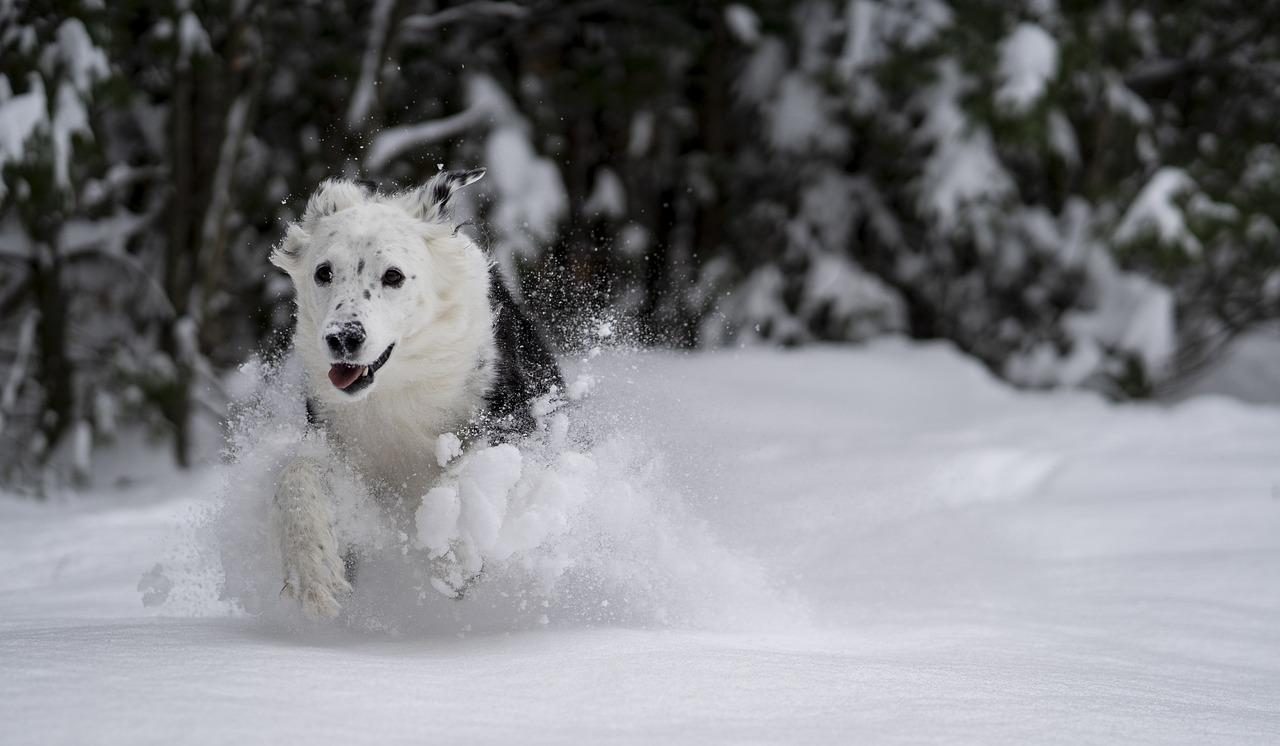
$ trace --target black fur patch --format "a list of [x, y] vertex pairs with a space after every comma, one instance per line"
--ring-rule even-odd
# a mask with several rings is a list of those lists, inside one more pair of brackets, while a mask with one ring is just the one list
[[454, 190], [454, 187], [451, 179], [446, 178], [441, 180], [434, 184], [431, 194], [429, 198], [431, 202], [437, 205], [439, 210], [443, 211], [447, 208], [447, 204]]
[[[484, 398], [484, 409], [457, 434], [466, 442], [482, 436], [497, 442], [515, 439], [532, 432], [536, 425], [532, 404], [539, 398], [553, 391], [564, 391], [564, 382], [555, 359], [534, 322], [525, 315], [515, 301], [496, 268], [490, 269], [489, 299], [494, 318], [494, 336], [496, 356], [493, 362], [495, 377]], [[317, 402], [309, 397], [306, 401], [307, 424], [315, 429], [324, 427]], [[482, 361], [477, 361], [476, 372], [480, 372], [484, 366]]]
[[323, 424], [319, 414], [318, 406], [315, 400], [308, 396], [305, 401], [306, 417], [307, 424], [311, 428], [317, 429], [321, 428]]
[[555, 390], [564, 391], [564, 383], [556, 361], [536, 326], [518, 307], [495, 266], [490, 271], [490, 302], [494, 317], [494, 334], [497, 353], [495, 361], [495, 379], [485, 398], [486, 407], [477, 424], [479, 432], [499, 440], [528, 434], [537, 425], [531, 408], [536, 399]]

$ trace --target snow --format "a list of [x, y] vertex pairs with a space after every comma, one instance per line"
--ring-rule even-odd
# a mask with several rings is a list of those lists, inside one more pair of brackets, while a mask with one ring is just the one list
[[920, 207], [925, 214], [933, 216], [944, 231], [954, 227], [965, 205], [998, 199], [1012, 192], [1014, 185], [995, 153], [994, 142], [986, 129], [970, 122], [961, 105], [961, 98], [971, 85], [954, 61], [947, 59], [938, 65], [937, 80], [917, 98], [916, 107], [925, 117], [917, 137], [933, 148], [918, 182]]
[[18, 392], [27, 374], [34, 346], [39, 313], [33, 310], [26, 313], [19, 324], [14, 356], [0, 391], [0, 434], [4, 431], [9, 414], [13, 412], [17, 403]]
[[212, 47], [209, 35], [194, 12], [187, 10], [182, 13], [178, 23], [179, 59], [181, 65], [188, 65], [191, 59], [211, 53]]
[[1188, 254], [1195, 256], [1201, 252], [1200, 242], [1190, 230], [1182, 210], [1176, 200], [1190, 192], [1197, 192], [1198, 188], [1193, 179], [1183, 170], [1175, 167], [1163, 167], [1156, 171], [1134, 200], [1116, 228], [1114, 238], [1120, 244], [1130, 243], [1152, 234], [1163, 244], [1182, 247]]
[[[47, 123], [47, 107], [44, 83], [38, 75], [32, 73], [28, 81], [28, 90], [23, 94], [7, 96], [0, 99], [0, 170], [6, 162], [23, 160], [26, 152], [25, 143], [42, 125]], [[7, 194], [8, 185], [0, 179], [0, 200]]]
[[445, 467], [454, 459], [461, 455], [463, 451], [462, 443], [458, 436], [452, 433], [445, 433], [438, 437], [435, 452], [437, 464], [441, 467]]
[[584, 213], [595, 214], [617, 219], [626, 216], [626, 190], [620, 178], [613, 169], [606, 167], [601, 167], [596, 174], [592, 191], [583, 206]]
[[64, 73], [78, 94], [83, 95], [88, 93], [92, 84], [108, 75], [109, 65], [106, 54], [94, 44], [84, 25], [79, 19], [72, 18], [64, 21], [59, 25], [57, 32], [57, 43], [53, 48], [61, 63]]
[[[364, 165], [375, 171], [385, 168], [395, 158], [415, 148], [478, 131], [488, 131], [484, 143], [484, 161], [489, 170], [486, 181], [496, 198], [488, 218], [498, 235], [495, 253], [501, 267], [510, 268], [515, 256], [535, 257], [541, 244], [550, 239], [559, 222], [568, 213], [568, 196], [556, 162], [538, 153], [530, 137], [529, 125], [500, 85], [489, 76], [468, 75], [466, 86], [468, 104], [465, 110], [436, 120], [388, 128], [376, 134], [370, 144]], [[491, 12], [506, 14], [508, 10], [506, 3], [491, 3]]]
[[641, 158], [649, 152], [653, 141], [655, 118], [651, 111], [641, 110], [634, 115], [630, 124], [627, 151], [629, 158]]
[[[82, 22], [77, 19], [67, 19], [58, 26], [56, 43], [45, 48], [42, 67], [48, 72], [59, 69], [62, 79], [56, 88], [51, 119], [45, 82], [38, 73], [30, 73], [26, 93], [14, 97], [8, 77], [0, 76], [0, 171], [9, 161], [21, 161], [28, 156], [26, 143], [35, 134], [46, 131], [51, 138], [53, 147], [53, 171], [56, 182], [65, 189], [70, 185], [69, 167], [72, 156], [72, 136], [92, 136], [85, 104], [93, 84], [110, 73], [105, 53], [94, 45]], [[9, 186], [0, 180], [0, 199], [6, 196]]]
[[854, 263], [839, 255], [825, 254], [814, 259], [805, 277], [800, 313], [811, 318], [824, 307], [831, 316], [842, 321], [844, 329], [842, 339], [860, 341], [888, 331], [902, 331], [906, 326], [906, 308], [901, 298], [878, 278], [865, 272]]
[[388, 128], [380, 132], [374, 137], [366, 157], [366, 166], [374, 171], [384, 167], [394, 158], [411, 149], [461, 135], [481, 123], [484, 114], [472, 107], [458, 113], [435, 120], [409, 125]]
[[1107, 385], [1130, 374], [1128, 362], [1139, 363], [1149, 383], [1162, 383], [1172, 371], [1177, 345], [1176, 305], [1172, 289], [1148, 277], [1121, 269], [1108, 246], [1099, 239], [1101, 217], [1083, 200], [1071, 198], [1056, 215], [1041, 207], [1022, 208], [1010, 216], [1014, 231], [1001, 248], [1008, 252], [1004, 260], [1014, 265], [1038, 254], [1048, 255], [1060, 266], [1078, 274], [1081, 284], [1081, 301], [1063, 315], [1060, 325], [1067, 339], [1034, 344], [1004, 361], [1004, 375], [1012, 380], [1027, 386], [1054, 386]]
[[769, 102], [766, 106], [769, 138], [774, 148], [783, 152], [813, 149], [831, 151], [837, 151], [845, 146], [847, 139], [846, 133], [834, 123], [822, 92], [816, 84], [803, 74], [792, 72], [782, 78], [776, 101]]
[[743, 70], [734, 82], [734, 92], [742, 100], [764, 106], [773, 100], [778, 86], [787, 70], [787, 47], [781, 40], [774, 38], [765, 38], [755, 49], [744, 66]]
[[731, 323], [742, 327], [748, 338], [766, 338], [778, 340], [795, 340], [804, 338], [806, 334], [801, 324], [796, 320], [783, 301], [786, 279], [776, 265], [764, 265], [754, 270], [740, 285], [723, 305], [723, 317], [710, 316], [705, 322], [701, 331], [703, 345], [716, 346], [727, 343], [726, 334], [730, 329], [719, 328], [717, 321], [726, 326]]
[[1280, 330], [1272, 326], [1266, 326], [1244, 334], [1230, 343], [1219, 359], [1206, 370], [1203, 375], [1193, 380], [1182, 395], [1187, 396], [1215, 394], [1230, 396], [1248, 402], [1280, 404]]
[[1074, 168], [1079, 166], [1081, 161], [1079, 143], [1073, 127], [1068, 118], [1059, 110], [1056, 109], [1050, 112], [1048, 119], [1048, 140], [1051, 150], [1061, 158], [1066, 165]]
[[469, 3], [429, 13], [415, 13], [405, 16], [399, 25], [400, 34], [416, 34], [421, 35], [466, 20], [470, 17], [489, 15], [494, 16], [504, 16], [512, 20], [524, 17], [530, 12], [528, 8], [513, 2], [502, 2], [487, 0], [474, 0]]
[[373, 105], [382, 52], [386, 39], [394, 4], [393, 0], [376, 0], [371, 13], [365, 48], [361, 63], [361, 69], [358, 81], [352, 94], [346, 118], [348, 129], [358, 130], [367, 118]]
[[207, 247], [216, 247], [222, 242], [228, 213], [232, 204], [232, 183], [236, 165], [240, 157], [249, 123], [250, 95], [241, 93], [232, 103], [228, 109], [216, 167], [211, 181], [209, 202], [201, 228], [202, 244]]
[[568, 194], [555, 162], [538, 154], [524, 131], [519, 126], [505, 126], [495, 130], [486, 141], [485, 158], [498, 199], [490, 218], [502, 238], [506, 253], [526, 257], [537, 255], [539, 243], [550, 239], [560, 220], [568, 212]]
[[1000, 42], [998, 76], [1000, 83], [995, 95], [997, 104], [1007, 111], [1014, 114], [1025, 113], [1043, 96], [1048, 85], [1058, 73], [1058, 52], [1057, 43], [1051, 35], [1037, 24], [1025, 22], [1019, 24], [1006, 39]]
[[471, 74], [465, 82], [468, 105], [463, 111], [435, 120], [387, 128], [375, 134], [369, 146], [365, 164], [369, 169], [376, 170], [383, 168], [395, 158], [409, 150], [451, 138], [459, 137], [469, 131], [491, 122], [507, 122], [516, 117], [512, 110], [512, 105], [497, 83], [487, 76]]
[[1121, 269], [1107, 247], [1092, 237], [1097, 220], [1088, 205], [1081, 200], [1069, 200], [1059, 217], [1042, 210], [1024, 210], [1019, 218], [1026, 237], [1025, 244], [1034, 250], [1053, 252], [1064, 266], [1081, 271], [1085, 294], [1083, 306], [1069, 311], [1062, 320], [1062, 327], [1069, 337], [1070, 349], [1061, 353], [1052, 345], [1044, 342], [1006, 361], [1005, 374], [1012, 380], [1031, 386], [1078, 386], [1101, 374], [1121, 378], [1129, 372], [1115, 367], [1124, 363], [1108, 356], [1107, 352], [1123, 353], [1140, 364], [1149, 382], [1160, 382], [1170, 373], [1177, 346], [1176, 305], [1172, 289], [1147, 277]]
[[[0, 497], [0, 711], [6, 744], [174, 742], [752, 743], [1267, 743], [1280, 731], [1280, 524], [1279, 409], [1208, 396], [1169, 406], [1113, 405], [1087, 393], [1015, 393], [948, 347], [883, 340], [859, 347], [729, 351], [700, 355], [605, 353], [589, 362], [598, 389], [569, 416], [601, 437], [583, 454], [632, 497], [604, 497], [614, 534], [591, 531], [556, 545], [574, 562], [602, 568], [622, 559], [635, 572], [609, 585], [581, 583], [535, 604], [540, 588], [504, 602], [516, 574], [483, 579], [461, 603], [432, 592], [420, 608], [441, 611], [431, 626], [378, 632], [355, 625], [307, 626], [269, 589], [278, 613], [239, 613], [217, 598], [223, 563], [200, 551], [211, 527], [240, 532], [242, 553], [263, 555], [253, 524], [215, 511], [219, 500], [247, 500], [256, 488], [242, 466], [136, 476], [42, 503]], [[491, 455], [497, 473], [513, 476], [517, 456], [504, 448]], [[520, 452], [521, 479], [538, 456]], [[389, 606], [405, 588], [379, 589]]]
[[845, 11], [845, 44], [836, 63], [836, 69], [849, 86], [853, 109], [856, 113], [865, 115], [873, 112], [883, 105], [883, 95], [873, 75], [868, 74], [885, 59], [887, 44], [892, 41], [886, 38], [884, 18], [887, 14], [880, 4], [869, 0], [850, 0]]
[[839, 67], [845, 75], [851, 78], [862, 68], [878, 62], [882, 59], [883, 49], [874, 34], [876, 30], [876, 19], [879, 9], [878, 4], [867, 0], [850, 0], [846, 12], [846, 39], [839, 63]]
[[[1087, 272], [1094, 287], [1095, 305], [1087, 311], [1072, 311], [1063, 321], [1064, 328], [1074, 337], [1077, 347], [1083, 349], [1098, 344], [1132, 353], [1142, 364], [1146, 375], [1152, 380], [1159, 380], [1168, 372], [1177, 348], [1176, 337], [1175, 300], [1170, 289], [1148, 278], [1119, 270], [1110, 255], [1098, 250], [1089, 257]], [[1080, 380], [1062, 382], [1070, 385]]]
[[758, 16], [749, 8], [743, 5], [735, 3], [726, 6], [724, 10], [724, 17], [726, 25], [735, 38], [742, 43], [749, 46], [758, 42], [760, 38], [760, 21]]
[[87, 111], [80, 96], [69, 84], [64, 82], [58, 89], [55, 112], [52, 122], [52, 132], [54, 159], [54, 173], [57, 183], [66, 190], [72, 186], [69, 171], [72, 154], [72, 137], [77, 134], [87, 137], [92, 137]]
[[649, 248], [651, 242], [648, 230], [643, 226], [634, 222], [629, 222], [619, 230], [613, 247], [623, 255], [629, 257], [638, 257], [643, 256], [645, 251]]
[[1107, 73], [1104, 82], [1104, 98], [1109, 107], [1116, 112], [1122, 114], [1138, 125], [1149, 125], [1153, 119], [1153, 115], [1145, 100], [1125, 85], [1121, 79], [1113, 73]]

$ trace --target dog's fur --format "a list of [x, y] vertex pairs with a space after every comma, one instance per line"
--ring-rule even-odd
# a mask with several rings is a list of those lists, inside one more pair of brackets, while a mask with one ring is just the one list
[[[296, 290], [297, 323], [293, 343], [307, 376], [309, 420], [326, 434], [387, 505], [399, 504], [402, 521], [440, 474], [434, 451], [442, 433], [501, 440], [534, 428], [533, 401], [564, 388], [556, 364], [533, 324], [521, 313], [499, 275], [478, 246], [450, 219], [449, 202], [454, 191], [481, 178], [483, 170], [439, 173], [419, 189], [385, 195], [350, 180], [327, 181], [311, 196], [301, 221], [291, 225], [270, 260], [290, 275]], [[334, 532], [324, 464], [300, 457], [283, 470], [276, 490], [275, 519], [284, 564], [285, 588], [312, 617], [333, 617], [350, 588], [343, 560], [344, 545]], [[369, 371], [347, 383], [355, 371]]]

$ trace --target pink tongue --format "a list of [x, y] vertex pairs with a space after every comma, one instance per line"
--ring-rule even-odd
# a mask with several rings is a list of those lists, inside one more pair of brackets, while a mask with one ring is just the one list
[[342, 364], [335, 364], [331, 366], [328, 376], [332, 384], [339, 389], [344, 390], [362, 376], [366, 368], [361, 366]]

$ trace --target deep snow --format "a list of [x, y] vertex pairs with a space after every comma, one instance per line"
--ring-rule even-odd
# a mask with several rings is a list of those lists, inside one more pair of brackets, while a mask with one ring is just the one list
[[[1280, 409], [1203, 396], [1172, 406], [1116, 406], [1084, 393], [1014, 393], [944, 346], [884, 341], [860, 348], [604, 356], [591, 362], [598, 387], [581, 419], [633, 436], [632, 457], [661, 467], [627, 471], [638, 504], [658, 511], [675, 538], [665, 547], [655, 531], [632, 533], [630, 546], [561, 541], [584, 565], [606, 565], [615, 553], [653, 552], [652, 572], [632, 577], [630, 614], [592, 618], [572, 610], [627, 594], [627, 586], [575, 585], [574, 606], [553, 595], [545, 625], [487, 601], [485, 631], [437, 624], [390, 633], [306, 625], [285, 614], [237, 614], [217, 598], [221, 570], [206, 545], [219, 519], [211, 507], [226, 491], [223, 469], [160, 476], [39, 504], [0, 496], [0, 743], [454, 742], [1094, 743], [1267, 743], [1280, 738]], [[664, 603], [689, 614], [649, 614]]]

